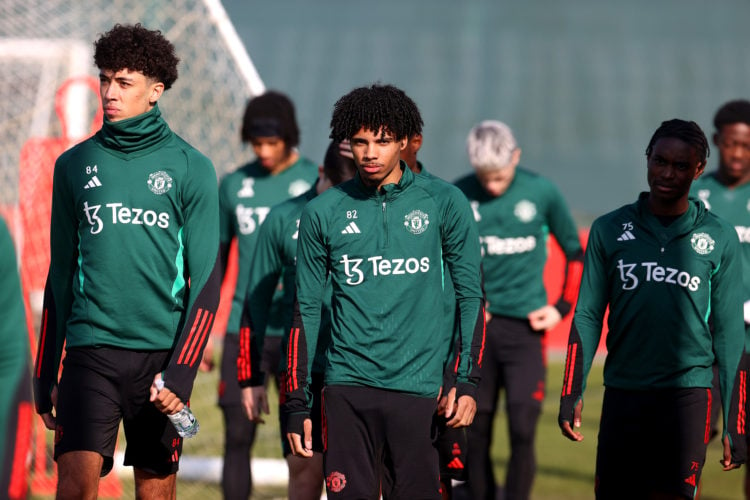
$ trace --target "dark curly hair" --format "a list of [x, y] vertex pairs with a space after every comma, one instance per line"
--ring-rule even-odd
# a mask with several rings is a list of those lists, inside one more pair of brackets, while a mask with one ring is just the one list
[[162, 34], [159, 30], [148, 30], [140, 24], [130, 25], [116, 24], [112, 29], [101, 36], [95, 43], [94, 62], [97, 68], [115, 71], [126, 69], [141, 72], [147, 77], [163, 83], [165, 90], [169, 89], [178, 78], [177, 65], [180, 59], [176, 56], [174, 46]]
[[699, 125], [693, 121], [689, 121], [678, 119], [673, 119], [662, 122], [660, 126], [654, 133], [646, 149], [646, 157], [650, 156], [654, 146], [657, 141], [662, 138], [673, 138], [678, 139], [693, 147], [696, 151], [701, 159], [701, 163], [705, 164], [706, 160], [710, 153], [708, 140]]
[[337, 142], [350, 138], [362, 128], [376, 133], [382, 129], [391, 133], [398, 140], [411, 137], [416, 134], [421, 134], [423, 123], [419, 110], [413, 100], [406, 95], [403, 91], [392, 85], [374, 84], [368, 87], [362, 87], [356, 88], [341, 98], [335, 103], [332, 117], [330, 124], [331, 129], [330, 138]]
[[713, 123], [716, 130], [718, 132], [725, 126], [740, 123], [750, 125], [750, 101], [742, 99], [726, 102], [719, 108], [714, 117]]

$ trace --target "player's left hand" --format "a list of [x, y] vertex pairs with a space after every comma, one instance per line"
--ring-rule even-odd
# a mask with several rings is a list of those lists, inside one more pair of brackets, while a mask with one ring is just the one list
[[555, 306], [549, 304], [529, 313], [527, 317], [530, 323], [531, 328], [536, 331], [545, 331], [550, 329], [557, 325], [561, 321], [562, 316]]
[[725, 436], [723, 440], [723, 459], [720, 460], [720, 462], [724, 471], [732, 470], [741, 467], [741, 464], [731, 462], [732, 453], [731, 452], [731, 446], [729, 440], [729, 436]]
[[445, 423], [449, 427], [456, 428], [470, 426], [476, 413], [476, 401], [472, 396], [466, 395], [460, 396], [456, 402], [455, 398], [455, 389], [453, 389], [452, 394], [449, 391], [449, 399], [444, 413], [446, 418], [451, 418]]
[[176, 394], [172, 392], [165, 386], [159, 387], [164, 382], [161, 382], [161, 373], [157, 373], [154, 378], [150, 388], [150, 396], [149, 400], [154, 403], [157, 409], [164, 414], [169, 415], [176, 413], [182, 410], [184, 404]]
[[242, 403], [245, 414], [249, 420], [258, 423], [265, 423], [262, 414], [270, 414], [266, 390], [264, 386], [256, 386], [254, 387], [245, 387], [241, 389]]

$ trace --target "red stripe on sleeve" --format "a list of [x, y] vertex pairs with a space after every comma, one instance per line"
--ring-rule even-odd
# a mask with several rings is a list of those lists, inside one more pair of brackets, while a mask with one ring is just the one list
[[48, 309], [44, 308], [41, 329], [41, 339], [39, 345], [37, 366], [36, 367], [36, 377], [38, 380], [41, 376], [41, 370], [43, 363], [44, 348], [46, 340], [46, 336], [48, 325]]
[[186, 363], [186, 357], [189, 356], [189, 350], [193, 340], [198, 330], [198, 326], [204, 313], [204, 309], [199, 309], [197, 313], [190, 332], [189, 336], [184, 345], [177, 362], [178, 364], [182, 364]]
[[744, 435], [746, 426], [746, 410], [747, 372], [744, 370], [740, 370], [740, 381], [739, 379], [740, 386], [738, 415], [737, 428], [737, 433], [740, 435]]
[[568, 359], [567, 364], [563, 391], [563, 395], [570, 395], [572, 392], [572, 384], [574, 376], [575, 364], [577, 353], [577, 344], [575, 343], [568, 346]]
[[289, 351], [290, 358], [289, 384], [289, 392], [295, 391], [298, 387], [297, 371], [299, 354], [298, 351], [299, 332], [300, 332], [299, 328], [293, 328], [291, 331]]
[[712, 398], [711, 389], [706, 389], [707, 397], [707, 408], [705, 425], [704, 438], [704, 443], [706, 444], [709, 442], [711, 433], [711, 418]]
[[192, 351], [192, 358], [189, 363], [189, 367], [193, 367], [198, 360], [201, 350], [201, 346], [205, 345], [213, 321], [214, 313], [208, 313], [204, 319], [205, 319], [201, 326], [201, 334], [194, 346], [195, 347]]
[[481, 368], [483, 360], [483, 356], [485, 348], [486, 338], [486, 319], [485, 308], [483, 305], [480, 309], [480, 313], [482, 318], [483, 325], [482, 330], [482, 341], [480, 350], [477, 362], [479, 367]]

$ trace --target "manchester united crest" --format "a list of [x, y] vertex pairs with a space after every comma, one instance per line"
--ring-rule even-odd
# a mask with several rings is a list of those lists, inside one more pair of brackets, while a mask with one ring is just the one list
[[429, 223], [429, 218], [427, 214], [419, 210], [414, 210], [404, 216], [404, 225], [408, 231], [415, 235], [420, 234], [427, 230]]
[[154, 193], [158, 195], [164, 194], [171, 189], [173, 182], [172, 178], [164, 171], [156, 171], [158, 172], [151, 173], [147, 182], [149, 189]]
[[715, 246], [715, 241], [706, 233], [694, 233], [691, 237], [691, 246], [697, 253], [702, 255], [706, 255], [710, 253], [714, 250]]

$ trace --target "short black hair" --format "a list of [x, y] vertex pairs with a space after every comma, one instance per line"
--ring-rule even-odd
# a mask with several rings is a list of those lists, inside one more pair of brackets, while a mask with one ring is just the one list
[[332, 184], [336, 185], [341, 183], [344, 177], [352, 177], [356, 174], [357, 169], [353, 159], [341, 154], [341, 150], [340, 143], [335, 141], [331, 141], [326, 151], [323, 164], [323, 169], [327, 178], [331, 180]]
[[677, 119], [671, 119], [661, 123], [660, 127], [654, 132], [646, 149], [646, 157], [650, 156], [655, 143], [662, 138], [676, 138], [694, 147], [701, 159], [701, 163], [705, 163], [707, 158], [710, 154], [710, 150], [708, 141], [704, 133], [700, 127], [696, 122]]
[[374, 85], [356, 88], [342, 97], [335, 103], [332, 118], [330, 123], [331, 131], [330, 138], [337, 142], [350, 139], [362, 128], [376, 133], [382, 129], [394, 135], [397, 140], [411, 137], [416, 134], [421, 134], [423, 123], [418, 107], [403, 91], [392, 85], [372, 84]]
[[294, 105], [289, 97], [279, 91], [269, 90], [264, 93], [251, 99], [245, 109], [241, 131], [242, 142], [250, 142], [253, 138], [277, 136], [283, 140], [287, 149], [291, 149], [299, 144], [299, 132]]
[[179, 60], [175, 53], [175, 49], [172, 43], [165, 38], [159, 30], [148, 30], [140, 24], [126, 25], [117, 24], [109, 31], [103, 34], [94, 44], [94, 64], [101, 70], [119, 71], [124, 69], [141, 72], [148, 78], [156, 80], [164, 84], [165, 91], [169, 89], [178, 77], [177, 67]]
[[730, 101], [724, 104], [719, 108], [714, 116], [713, 123], [716, 131], [719, 133], [724, 126], [739, 123], [750, 125], [750, 101], [742, 99]]

